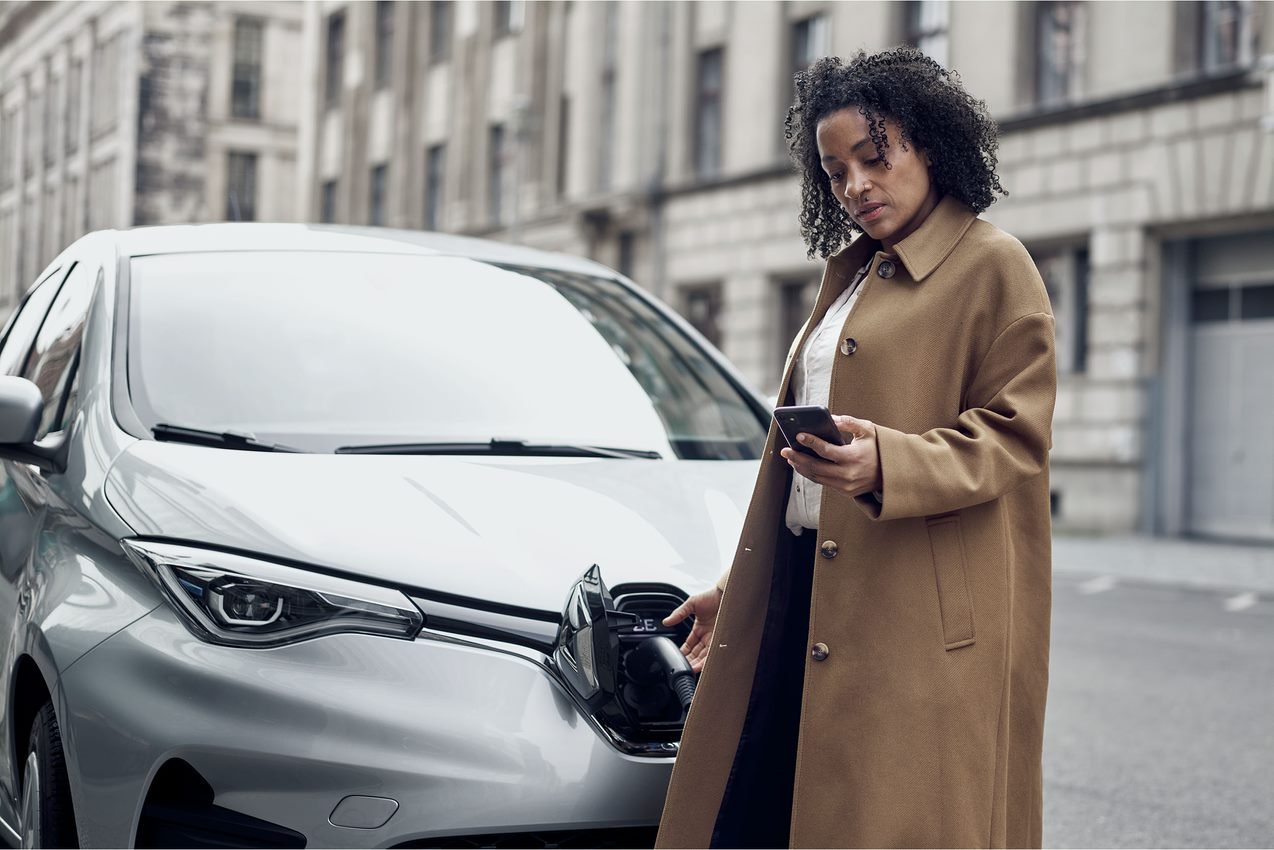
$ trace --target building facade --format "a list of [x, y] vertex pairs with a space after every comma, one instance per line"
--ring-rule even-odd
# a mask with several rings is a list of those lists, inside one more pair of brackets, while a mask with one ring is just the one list
[[6, 315], [34, 277], [61, 249], [87, 231], [105, 228], [236, 219], [295, 220], [302, 9], [297, 3], [241, 2], [13, 2], [0, 5], [0, 315]]
[[306, 6], [306, 74], [300, 154], [302, 216], [316, 220], [441, 229], [586, 254], [618, 268], [679, 308], [763, 391], [774, 392], [783, 357], [811, 302], [820, 267], [806, 258], [797, 227], [799, 189], [781, 135], [794, 72], [820, 56], [913, 43], [956, 71], [1002, 125], [1001, 174], [1010, 193], [984, 215], [1014, 233], [1032, 250], [1054, 298], [1060, 360], [1053, 463], [1055, 523], [1063, 528], [1274, 541], [1274, 246], [1274, 68], [1274, 13], [1255, 2], [710, 2], [352, 2], [324, 0]]

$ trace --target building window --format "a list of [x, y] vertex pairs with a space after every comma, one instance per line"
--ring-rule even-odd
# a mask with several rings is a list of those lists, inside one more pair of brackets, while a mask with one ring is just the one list
[[809, 67], [815, 60], [828, 54], [829, 48], [829, 29], [827, 15], [819, 14], [792, 23], [791, 36], [790, 71], [793, 76]]
[[1215, 72], [1251, 65], [1254, 57], [1254, 4], [1249, 0], [1207, 0], [1198, 4], [1201, 24], [1198, 30], [1202, 40], [1199, 47], [1200, 67], [1204, 72]]
[[601, 78], [599, 96], [601, 115], [600, 127], [597, 137], [598, 148], [597, 165], [597, 188], [604, 192], [611, 188], [611, 176], [613, 168], [613, 152], [615, 141], [616, 103], [616, 77], [617, 65], [619, 4], [614, 2], [605, 3]]
[[617, 269], [623, 276], [632, 279], [634, 275], [634, 269], [636, 249], [636, 233], [630, 230], [624, 230], [618, 234], [618, 246]]
[[120, 90], [121, 41], [123, 34], [121, 33], [95, 45], [93, 57], [92, 93], [91, 104], [91, 127], [94, 137], [115, 128], [121, 101]]
[[521, 31], [524, 22], [525, 10], [525, 0], [494, 0], [494, 33], [497, 38], [517, 33]]
[[16, 148], [17, 109], [12, 109], [4, 113], [3, 118], [0, 122], [0, 188], [7, 188], [13, 185], [15, 180], [14, 163]]
[[24, 177], [29, 177], [34, 173], [39, 140], [39, 135], [41, 123], [39, 118], [42, 114], [43, 100], [42, 93], [37, 92], [33, 94], [28, 103], [26, 118], [26, 126], [24, 158]]
[[1089, 260], [1087, 250], [1060, 249], [1032, 255], [1046, 287], [1054, 313], [1056, 334], [1056, 354], [1059, 374], [1083, 374], [1087, 366]]
[[83, 77], [83, 62], [77, 59], [71, 62], [68, 74], [65, 139], [65, 149], [68, 154], [76, 151], [78, 147], [81, 110]]
[[503, 195], [506, 153], [505, 148], [505, 127], [501, 124], [495, 124], [489, 128], [489, 154], [490, 166], [488, 170], [488, 207], [489, 217], [492, 224], [500, 224], [503, 219]]
[[321, 187], [321, 198], [320, 221], [323, 223], [334, 223], [336, 220], [337, 180], [329, 180], [324, 182]]
[[[812, 312], [818, 288], [818, 280], [806, 278], [793, 278], [779, 281], [777, 285], [778, 293], [777, 336], [776, 347], [781, 358], [786, 355], [803, 325]], [[783, 365], [779, 360], [778, 365]]]
[[80, 208], [79, 179], [73, 175], [67, 174], [63, 197], [63, 206], [65, 217], [63, 228], [63, 236], [64, 242], [69, 243], [82, 235], [82, 212]]
[[904, 42], [915, 47], [944, 67], [947, 67], [949, 55], [949, 0], [915, 0], [904, 5], [905, 23]]
[[566, 95], [561, 95], [558, 118], [558, 135], [555, 186], [557, 198], [565, 197], [568, 183], [568, 155], [570, 136], [570, 98]]
[[113, 227], [118, 224], [116, 209], [117, 185], [115, 159], [110, 159], [92, 167], [89, 177], [88, 191], [90, 200], [89, 219], [89, 230], [98, 230]]
[[59, 146], [56, 122], [57, 116], [57, 109], [60, 104], [61, 82], [60, 78], [51, 78], [44, 105], [43, 122], [43, 156], [46, 166], [52, 164]]
[[1036, 100], [1039, 106], [1059, 105], [1076, 100], [1080, 96], [1084, 58], [1084, 34], [1085, 16], [1083, 3], [1076, 0], [1062, 0], [1058, 2], [1041, 2], [1036, 5], [1037, 23], [1037, 49]]
[[445, 146], [441, 143], [428, 148], [426, 154], [426, 168], [424, 226], [426, 230], [438, 230], [441, 225], [441, 213], [444, 183], [445, 159]]
[[227, 162], [226, 218], [231, 221], [256, 221], [256, 213], [257, 155], [253, 153], [229, 152]]
[[343, 68], [345, 33], [345, 16], [342, 11], [329, 16], [327, 28], [325, 97], [326, 105], [331, 108], [339, 105], [342, 93], [344, 72]]
[[700, 176], [712, 176], [717, 174], [721, 167], [722, 123], [722, 89], [723, 49], [715, 48], [701, 52], [698, 59], [696, 79], [697, 83], [695, 119], [694, 160], [696, 173]]
[[233, 118], [254, 120], [260, 118], [260, 101], [264, 29], [262, 20], [251, 18], [240, 18], [235, 21], [234, 34], [231, 113]]
[[722, 287], [719, 282], [681, 288], [681, 313], [697, 330], [715, 346], [719, 348], [722, 340], [720, 325], [722, 305]]
[[379, 89], [389, 86], [392, 75], [392, 54], [394, 7], [393, 0], [376, 0], [376, 43], [375, 66], [375, 87]]
[[432, 0], [430, 7], [429, 60], [430, 64], [437, 64], [448, 60], [450, 55], [452, 9], [452, 0]]
[[371, 168], [369, 211], [369, 223], [374, 226], [384, 226], [385, 220], [387, 165], [382, 164]]

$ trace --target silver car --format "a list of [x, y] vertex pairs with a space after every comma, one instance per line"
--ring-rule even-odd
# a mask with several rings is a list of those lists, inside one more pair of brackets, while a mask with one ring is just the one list
[[32, 846], [650, 846], [694, 679], [675, 648], [684, 633], [659, 622], [685, 595], [709, 584], [733, 557], [769, 414], [718, 353], [682, 320], [612, 271], [589, 261], [467, 239], [387, 230], [234, 223], [97, 232], [75, 242], [42, 273], [0, 335], [0, 836]]

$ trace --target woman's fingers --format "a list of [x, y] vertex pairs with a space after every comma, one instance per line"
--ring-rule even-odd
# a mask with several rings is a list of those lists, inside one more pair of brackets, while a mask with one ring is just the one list
[[843, 435], [857, 439], [862, 439], [872, 436], [874, 427], [871, 422], [847, 415], [838, 415], [833, 415], [834, 424]]
[[673, 626], [683, 621], [694, 612], [693, 596], [671, 612], [662, 622], [664, 626]]

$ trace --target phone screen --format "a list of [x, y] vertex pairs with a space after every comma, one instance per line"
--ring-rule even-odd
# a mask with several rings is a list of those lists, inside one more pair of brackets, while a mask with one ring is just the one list
[[791, 448], [811, 456], [820, 457], [814, 450], [800, 443], [797, 439], [798, 433], [808, 433], [835, 445], [845, 445], [846, 441], [834, 422], [828, 409], [821, 406], [787, 406], [774, 409], [775, 421]]

